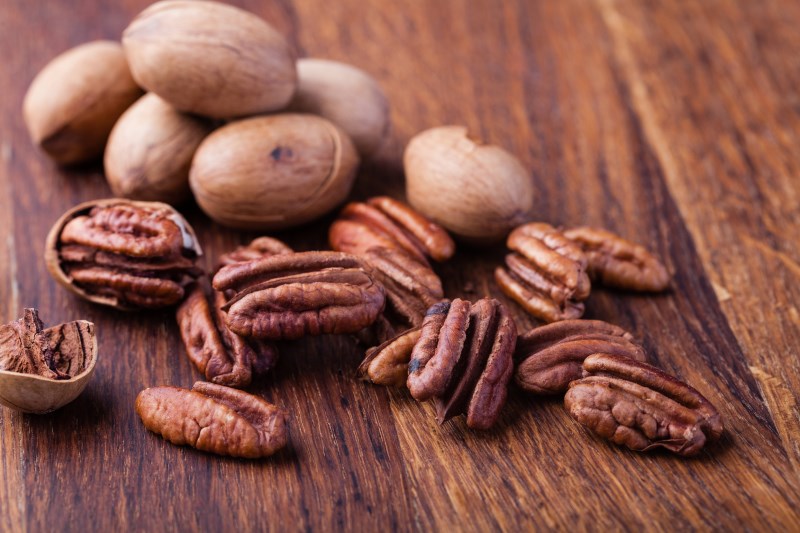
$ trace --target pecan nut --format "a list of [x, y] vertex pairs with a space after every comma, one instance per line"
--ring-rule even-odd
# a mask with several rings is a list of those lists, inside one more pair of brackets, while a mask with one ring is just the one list
[[455, 244], [447, 232], [440, 226], [434, 223], [405, 204], [387, 197], [374, 197], [363, 203], [358, 202], [348, 204], [331, 227], [329, 233], [329, 241], [333, 249], [359, 256], [364, 255], [370, 248], [377, 247], [403, 250], [422, 264], [427, 264], [427, 256], [437, 261], [444, 261], [450, 258], [455, 251]]
[[514, 252], [506, 257], [506, 268], [498, 267], [495, 271], [495, 279], [504, 293], [513, 299], [532, 315], [547, 322], [579, 318], [584, 312], [584, 300], [590, 295], [591, 283], [586, 272], [587, 258], [580, 248], [552, 226], [542, 223], [529, 223], [515, 229], [508, 237], [507, 246]]
[[442, 423], [455, 416], [466, 414], [468, 428], [487, 429], [496, 422], [507, 397], [507, 387], [513, 371], [513, 353], [517, 335], [516, 327], [506, 308], [496, 300], [485, 298], [473, 304], [461, 299], [436, 304], [429, 310], [421, 329], [420, 338], [412, 350], [407, 385], [413, 397], [419, 401], [434, 399], [438, 422]]
[[515, 381], [522, 389], [532, 393], [544, 395], [563, 394], [568, 388], [570, 382], [582, 377], [582, 363], [587, 356], [597, 353], [605, 353], [628, 357], [640, 361], [646, 361], [646, 356], [643, 348], [634, 342], [631, 334], [619, 327], [602, 321], [592, 320], [567, 320], [535, 328], [518, 338], [515, 358], [520, 361], [515, 372]]
[[717, 409], [696, 390], [675, 378], [648, 364], [617, 355], [596, 354], [586, 358], [583, 365], [586, 377], [571, 383], [565, 397], [565, 405], [573, 418], [598, 435], [636, 451], [645, 451], [657, 448], [663, 448], [683, 456], [695, 455], [707, 444], [716, 440], [723, 434], [723, 424]]
[[25, 412], [46, 413], [63, 406], [75, 399], [86, 386], [93, 373], [97, 357], [97, 346], [93, 324], [85, 321], [74, 321], [45, 329], [35, 309], [25, 309], [23, 318], [9, 324], [0, 326], [0, 404]]
[[398, 387], [405, 386], [408, 376], [408, 366], [413, 348], [421, 336], [421, 328], [413, 328], [398, 335], [367, 351], [365, 358], [357, 370], [360, 379], [379, 385]]
[[273, 339], [295, 339], [308, 335], [354, 333], [373, 323], [384, 308], [384, 290], [363, 267], [358, 259], [347, 254], [332, 252], [304, 252], [278, 255], [225, 266], [214, 276], [213, 285], [216, 290], [232, 295], [223, 308], [227, 313], [227, 324], [232, 331], [242, 336]]
[[643, 247], [627, 240], [607, 230], [589, 227], [578, 227], [564, 231], [564, 235], [582, 248], [588, 259], [588, 273], [592, 280], [608, 286], [630, 290], [656, 292], [665, 290], [669, 287], [670, 276], [667, 270], [659, 260]]
[[232, 251], [222, 255], [219, 260], [220, 267], [238, 263], [246, 262], [275, 255], [293, 253], [292, 249], [280, 240], [264, 236], [255, 239], [248, 244], [239, 247]]
[[284, 411], [260, 398], [242, 391], [207, 382], [196, 382], [191, 390], [168, 386], [148, 388], [138, 394], [135, 407], [146, 428], [176, 445], [187, 445], [206, 452], [237, 457], [256, 458], [269, 456], [285, 446], [287, 441], [286, 415]]
[[170, 206], [156, 202], [141, 202], [113, 199], [83, 203], [67, 212], [54, 226], [47, 239], [45, 254], [48, 269], [56, 280], [71, 291], [90, 301], [126, 310], [163, 307], [176, 304], [183, 299], [185, 287], [203, 272], [195, 265], [202, 252], [192, 229], [183, 217]]
[[273, 367], [278, 357], [277, 348], [270, 342], [244, 338], [231, 331], [226, 324], [226, 314], [221, 308], [225, 302], [225, 296], [214, 290], [213, 301], [209, 303], [209, 298], [203, 285], [198, 282], [178, 308], [176, 315], [182, 339], [189, 358], [199, 371], [211, 382], [231, 387], [242, 388], [246, 387], [251, 383], [253, 375], [263, 374]]

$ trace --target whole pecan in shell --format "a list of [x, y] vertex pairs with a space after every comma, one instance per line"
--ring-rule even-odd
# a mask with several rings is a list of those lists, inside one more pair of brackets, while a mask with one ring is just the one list
[[232, 331], [246, 337], [277, 339], [295, 339], [308, 335], [354, 333], [373, 323], [383, 309], [385, 297], [383, 288], [377, 284], [356, 257], [336, 252], [304, 252], [278, 255], [223, 267], [214, 275], [213, 284], [215, 289], [232, 295], [223, 308], [228, 314], [227, 323]]
[[183, 299], [185, 287], [203, 272], [195, 265], [202, 252], [192, 229], [183, 217], [169, 205], [156, 202], [141, 202], [117, 199], [93, 201], [81, 204], [70, 210], [57, 221], [48, 235], [45, 251], [46, 264], [52, 276], [67, 289], [90, 301], [126, 310], [163, 307], [176, 304]]
[[513, 252], [506, 257], [506, 268], [498, 267], [495, 271], [495, 279], [504, 293], [513, 299], [532, 315], [547, 322], [579, 318], [584, 312], [584, 301], [589, 295], [592, 286], [586, 272], [587, 258], [579, 247], [550, 225], [542, 223], [530, 223], [518, 227], [508, 236], [507, 245]]
[[542, 395], [563, 394], [571, 381], [581, 378], [583, 373], [582, 364], [587, 356], [597, 353], [608, 353], [628, 357], [640, 361], [646, 361], [646, 356], [643, 348], [634, 342], [632, 335], [621, 328], [602, 321], [592, 320], [567, 320], [535, 328], [518, 338], [515, 356], [519, 362], [515, 374], [515, 381], [523, 389], [529, 392]]
[[607, 230], [589, 227], [578, 227], [563, 231], [564, 235], [582, 248], [588, 259], [588, 272], [591, 279], [605, 285], [628, 290], [658, 292], [669, 288], [670, 276], [667, 270], [659, 260], [643, 247], [627, 240]]
[[413, 397], [419, 401], [434, 399], [439, 423], [461, 414], [466, 414], [468, 428], [487, 429], [496, 422], [507, 397], [507, 386], [513, 371], [513, 352], [517, 336], [516, 327], [506, 308], [496, 300], [485, 298], [473, 304], [460, 299], [434, 305], [429, 311], [422, 326], [420, 338], [413, 349], [409, 364], [408, 387]]
[[565, 405], [573, 418], [600, 436], [636, 451], [645, 451], [657, 448], [663, 448], [683, 456], [696, 455], [706, 444], [717, 440], [723, 432], [723, 424], [717, 409], [696, 390], [653, 366], [618, 355], [596, 354], [586, 358], [583, 364], [586, 377], [571, 383], [565, 397]]
[[191, 390], [167, 386], [144, 389], [136, 398], [135, 408], [146, 428], [176, 445], [187, 445], [206, 452], [237, 457], [256, 458], [270, 456], [287, 444], [286, 415], [284, 411], [260, 398], [242, 391], [207, 382], [196, 382]]

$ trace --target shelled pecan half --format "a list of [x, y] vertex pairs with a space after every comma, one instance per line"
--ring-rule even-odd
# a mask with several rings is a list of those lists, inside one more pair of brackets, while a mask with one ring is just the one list
[[166, 307], [183, 300], [185, 287], [203, 272], [196, 264], [202, 252], [192, 229], [183, 217], [169, 205], [156, 202], [140, 202], [116, 199], [87, 202], [71, 209], [54, 225], [47, 239], [45, 257], [48, 269], [56, 280], [71, 291], [91, 301], [125, 310]]
[[270, 456], [287, 444], [286, 413], [281, 409], [254, 395], [220, 385], [204, 382], [196, 382], [191, 390], [167, 386], [148, 388], [138, 394], [135, 407], [146, 428], [176, 445], [187, 445], [206, 452], [237, 457], [256, 458]]
[[630, 290], [656, 292], [665, 290], [669, 287], [670, 275], [662, 263], [645, 248], [604, 229], [588, 227], [578, 227], [563, 231], [564, 235], [581, 247], [588, 259], [588, 273], [592, 280], [607, 286]]
[[723, 433], [723, 424], [717, 409], [696, 390], [653, 366], [618, 355], [596, 354], [586, 358], [582, 366], [586, 377], [571, 383], [565, 397], [565, 405], [573, 418], [598, 435], [636, 451], [645, 451], [657, 448], [663, 448], [683, 456], [695, 455], [707, 444], [717, 440]]
[[359, 259], [347, 254], [335, 252], [304, 252], [277, 255], [222, 267], [213, 278], [213, 285], [216, 290], [232, 295], [222, 309], [228, 313], [227, 324], [232, 331], [246, 337], [274, 339], [295, 339], [308, 335], [354, 333], [373, 323], [384, 308], [384, 290], [365, 269]]
[[570, 382], [582, 378], [582, 363], [587, 356], [597, 353], [608, 353], [627, 357], [640, 361], [646, 361], [646, 356], [642, 347], [633, 341], [633, 336], [620, 327], [602, 321], [592, 320], [566, 320], [535, 328], [518, 337], [515, 357], [519, 362], [515, 372], [515, 381], [523, 390], [540, 395], [562, 394], [566, 391]]
[[518, 227], [508, 236], [507, 245], [514, 253], [506, 255], [506, 268], [498, 267], [495, 271], [495, 279], [504, 293], [513, 299], [532, 315], [546, 322], [579, 318], [584, 312], [584, 301], [589, 295], [592, 286], [586, 272], [587, 259], [582, 250], [555, 228], [545, 223], [530, 223]]
[[377, 385], [400, 387], [405, 386], [408, 376], [408, 366], [413, 348], [421, 336], [421, 328], [414, 328], [406, 331], [397, 336], [386, 341], [379, 345], [368, 350], [364, 360], [358, 368], [358, 375], [362, 380], [369, 381]]
[[277, 255], [293, 253], [293, 249], [278, 239], [263, 236], [255, 239], [246, 245], [240, 246], [232, 251], [220, 256], [219, 263], [219, 267], [240, 263]]
[[419, 401], [434, 399], [439, 424], [461, 414], [466, 414], [468, 428], [487, 429], [496, 422], [507, 397], [507, 387], [513, 371], [513, 353], [517, 335], [516, 327], [506, 308], [496, 300], [485, 298], [473, 304], [461, 299], [436, 304], [429, 309], [422, 326], [419, 340], [414, 346], [409, 364], [407, 385], [413, 397]]
[[408, 205], [388, 197], [374, 197], [364, 203], [356, 202], [348, 204], [342, 211], [339, 217], [332, 225], [329, 232], [329, 241], [333, 249], [359, 256], [364, 255], [370, 248], [377, 247], [402, 250], [421, 263], [426, 264], [428, 256], [437, 261], [444, 261], [450, 258], [455, 251], [455, 245], [452, 239], [444, 229], [417, 212]]

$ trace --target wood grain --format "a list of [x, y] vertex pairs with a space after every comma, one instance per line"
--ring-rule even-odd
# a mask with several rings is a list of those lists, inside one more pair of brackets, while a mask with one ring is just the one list
[[[75, 299], [49, 279], [40, 252], [50, 224], [77, 202], [110, 195], [98, 165], [65, 171], [56, 168], [29, 143], [20, 115], [22, 97], [32, 76], [55, 54], [89, 39], [115, 38], [147, 1], [38, 3], [11, 0], [0, 5], [0, 49], [8, 51], [0, 69], [0, 316], [8, 322], [25, 306], [37, 306], [47, 323], [83, 318], [97, 322], [101, 351], [95, 378], [82, 397], [58, 413], [37, 417], [0, 410], [0, 531], [147, 529], [152, 530], [390, 530], [649, 529], [795, 529], [800, 521], [800, 417], [797, 392], [800, 388], [800, 150], [800, 99], [800, 5], [789, 0], [676, 2], [625, 0], [383, 2], [379, 0], [234, 2], [263, 16], [284, 33], [301, 54], [348, 61], [376, 75], [392, 101], [393, 138], [361, 172], [354, 196], [402, 195], [401, 149], [414, 132], [440, 124], [459, 123], [520, 156], [537, 188], [537, 218], [559, 225], [602, 225], [655, 250], [675, 274], [675, 290], [659, 297], [594, 290], [586, 315], [620, 324], [642, 339], [656, 364], [692, 383], [720, 408], [727, 426], [722, 442], [695, 460], [623, 451], [589, 436], [570, 419], [558, 401], [536, 399], [514, 390], [498, 427], [489, 433], [468, 432], [462, 419], [437, 427], [430, 406], [416, 403], [406, 393], [364, 385], [353, 378], [360, 350], [349, 338], [311, 339], [282, 345], [279, 367], [253, 390], [290, 411], [290, 449], [269, 460], [257, 462], [223, 459], [171, 445], [144, 430], [133, 410], [134, 397], [144, 387], [163, 384], [189, 386], [199, 377], [183, 354], [171, 313], [128, 314], [113, 312]], [[447, 294], [475, 299], [488, 294], [503, 299], [490, 277], [505, 251], [461, 248], [453, 261], [440, 267]], [[218, 254], [255, 236], [216, 227], [194, 205], [182, 209], [198, 231], [210, 264]], [[328, 218], [279, 235], [299, 251], [324, 247]], [[514, 303], [508, 302], [522, 330], [533, 324]]]

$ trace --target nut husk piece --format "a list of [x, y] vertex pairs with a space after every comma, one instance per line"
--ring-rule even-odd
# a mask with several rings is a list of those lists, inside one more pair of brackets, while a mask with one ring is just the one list
[[175, 205], [182, 203], [190, 197], [190, 191], [188, 181], [189, 171], [193, 155], [203, 139], [212, 131], [213, 127], [210, 122], [179, 112], [154, 93], [149, 93], [138, 100], [119, 119], [110, 134], [104, 156], [104, 167], [107, 180], [115, 196], [145, 201], [158, 201]]
[[172, 0], [154, 3], [138, 15], [124, 31], [122, 41], [134, 79], [143, 87], [159, 95], [180, 111], [216, 118], [232, 118], [278, 110], [288, 105], [296, 88], [297, 79], [294, 55], [283, 36], [262, 19], [242, 9], [216, 2]]
[[35, 309], [26, 309], [22, 319], [0, 327], [0, 404], [19, 411], [40, 414], [51, 412], [73, 401], [85, 388], [93, 374], [97, 359], [97, 345], [93, 323], [85, 321], [75, 321], [44, 329]]
[[107, 139], [117, 119], [143, 92], [133, 79], [120, 44], [112, 41], [94, 41], [71, 49], [54, 58], [39, 72], [27, 91], [23, 104], [23, 116], [32, 141], [48, 154], [58, 165], [68, 165], [89, 161], [101, 155]]
[[[130, 283], [134, 297], [137, 285], [147, 281], [158, 282], [158, 270], [150, 270], [154, 278], [140, 278], [135, 275], [114, 276], [113, 270], [119, 265], [146, 265], [150, 268], [156, 268], [159, 257], [142, 257], [149, 245], [156, 245], [167, 253], [167, 248], [177, 247], [182, 253], [181, 257], [171, 260], [164, 265], [167, 269], [185, 272], [187, 277], [197, 277], [201, 271], [194, 264], [203, 253], [193, 229], [178, 211], [167, 204], [156, 202], [142, 202], [117, 198], [88, 201], [78, 205], [69, 210], [56, 221], [46, 239], [44, 255], [46, 265], [52, 277], [69, 291], [89, 301], [127, 311], [138, 310], [144, 307], [160, 307], [159, 298], [167, 296], [157, 294], [152, 301], [146, 295], [135, 302], [107, 292], [93, 292], [78, 284], [82, 281], [63, 269], [61, 253], [63, 229], [74, 219], [87, 215], [96, 207], [130, 206], [144, 210], [162, 212], [167, 220], [175, 224], [180, 234], [180, 243], [163, 242], [157, 235], [144, 236], [141, 243], [134, 233], [118, 233], [114, 235], [95, 235], [97, 239], [103, 240], [108, 249], [104, 251], [107, 262], [96, 267], [83, 269], [91, 277], [116, 283], [122, 279], [126, 284]], [[176, 294], [169, 296], [171, 304], [178, 303], [183, 296], [183, 288], [187, 281], [169, 283]], [[121, 245], [127, 246], [129, 254], [125, 254]], [[96, 250], [87, 246], [86, 250], [90, 253]]]
[[288, 109], [292, 111], [316, 114], [333, 122], [349, 135], [360, 155], [365, 158], [376, 151], [383, 143], [389, 132], [390, 126], [388, 101], [383, 91], [374, 78], [365, 72], [348, 64], [322, 59], [309, 58], [297, 60], [298, 87]]
[[195, 154], [190, 173], [190, 186], [198, 203], [205, 213], [221, 224], [239, 229], [260, 230], [282, 229], [308, 222], [327, 213], [346, 199], [353, 185], [359, 160], [352, 142], [344, 132], [326, 119], [312, 115], [294, 114], [280, 114], [233, 122], [217, 130], [205, 139]]
[[517, 158], [498, 146], [485, 144], [470, 137], [465, 126], [443, 126], [423, 131], [411, 139], [404, 153], [407, 197], [411, 205], [421, 213], [462, 239], [478, 243], [487, 243], [501, 240], [511, 229], [526, 221], [533, 207], [534, 191], [532, 179]]

